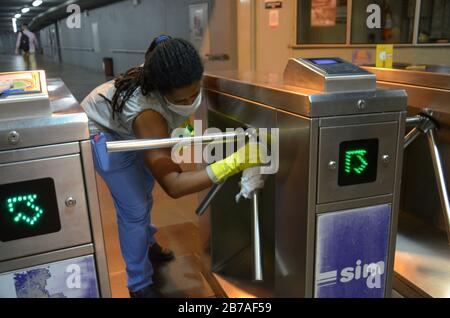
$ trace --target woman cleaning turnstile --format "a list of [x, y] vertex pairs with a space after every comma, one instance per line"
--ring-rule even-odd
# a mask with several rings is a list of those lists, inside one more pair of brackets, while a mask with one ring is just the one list
[[234, 175], [248, 168], [260, 165], [259, 154], [256, 159], [251, 157], [251, 153], [258, 153], [259, 149], [256, 144], [248, 144], [231, 156], [209, 166], [204, 170], [185, 172], [171, 160], [171, 149], [153, 150], [142, 153], [130, 152], [109, 154], [106, 150], [106, 142], [139, 138], [146, 139], [169, 138], [170, 132], [186, 123], [199, 107], [202, 101], [201, 82], [204, 70], [200, 57], [194, 47], [186, 41], [165, 36], [160, 36], [154, 40], [146, 56], [145, 64], [130, 70], [116, 79], [102, 85], [89, 94], [81, 104], [90, 119], [90, 129], [95, 168], [108, 186], [114, 200], [117, 216], [122, 254], [125, 259], [130, 296], [136, 298], [147, 298], [160, 296], [153, 287], [152, 275], [153, 271], [151, 261], [170, 261], [174, 257], [172, 252], [159, 246], [154, 237], [156, 230], [151, 224], [149, 213], [153, 205], [152, 194], [155, 179], [173, 199], [201, 191]]

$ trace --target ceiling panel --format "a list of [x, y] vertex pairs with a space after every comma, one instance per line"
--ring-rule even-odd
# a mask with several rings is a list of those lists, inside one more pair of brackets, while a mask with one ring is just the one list
[[[17, 24], [19, 25], [23, 23], [29, 23], [33, 17], [67, 1], [68, 0], [43, 0], [43, 3], [38, 7], [33, 7], [31, 3], [35, 0], [0, 0], [0, 32], [13, 32], [12, 23], [12, 19], [15, 14], [19, 13], [23, 14], [21, 18], [17, 20]], [[21, 9], [25, 7], [29, 7], [30, 11], [28, 13], [24, 14], [21, 13]]]
[[[18, 27], [21, 24], [26, 23], [30, 24], [32, 30], [37, 28], [38, 29], [50, 24], [57, 20], [62, 18], [68, 15], [66, 11], [66, 5], [72, 3], [76, 3], [81, 6], [81, 10], [97, 8], [112, 3], [125, 0], [43, 0], [43, 3], [38, 7], [33, 7], [32, 4], [33, 0], [0, 0], [0, 33], [11, 32], [13, 31], [12, 20], [15, 14], [19, 13], [23, 16], [17, 20]], [[23, 7], [30, 7], [30, 11], [25, 14], [20, 13]], [[34, 22], [30, 23], [34, 18]]]

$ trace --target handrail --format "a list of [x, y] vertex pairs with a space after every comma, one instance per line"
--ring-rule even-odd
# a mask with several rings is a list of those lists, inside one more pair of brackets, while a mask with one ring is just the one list
[[115, 53], [132, 54], [136, 54], [143, 55], [147, 52], [142, 50], [138, 50], [120, 49], [110, 49], [110, 52]]
[[95, 50], [94, 48], [90, 48], [76, 47], [59, 47], [63, 50], [72, 51], [79, 51], [94, 52]]

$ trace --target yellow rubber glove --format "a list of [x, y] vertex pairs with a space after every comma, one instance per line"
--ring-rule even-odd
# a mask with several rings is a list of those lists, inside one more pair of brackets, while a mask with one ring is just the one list
[[266, 155], [265, 147], [259, 143], [249, 143], [230, 156], [207, 167], [207, 172], [210, 177], [214, 183], [220, 183], [224, 181], [228, 178], [241, 172], [249, 168], [255, 167], [263, 165], [263, 160]]

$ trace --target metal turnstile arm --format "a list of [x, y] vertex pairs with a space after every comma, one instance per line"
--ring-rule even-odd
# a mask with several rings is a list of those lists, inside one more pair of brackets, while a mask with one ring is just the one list
[[427, 133], [428, 142], [433, 163], [434, 171], [440, 199], [442, 208], [444, 215], [444, 220], [447, 228], [448, 242], [450, 246], [450, 207], [448, 193], [442, 162], [439, 150], [436, 141], [436, 133], [435, 129], [430, 129]]
[[[253, 247], [254, 270], [253, 272], [254, 276], [253, 277], [255, 282], [260, 282], [264, 280], [263, 273], [263, 257], [261, 239], [261, 232], [259, 212], [259, 203], [260, 191], [256, 190], [252, 196], [252, 225]], [[225, 183], [221, 183], [213, 186], [201, 203], [196, 211], [198, 216], [202, 216], [206, 211], [216, 196], [220, 191], [224, 184]]]
[[252, 205], [253, 209], [252, 213], [253, 243], [254, 265], [254, 281], [260, 282], [264, 280], [263, 273], [263, 267], [261, 237], [261, 231], [259, 217], [259, 201], [260, 191], [256, 190], [253, 194], [252, 199]]
[[176, 146], [193, 145], [212, 143], [221, 143], [234, 142], [236, 137], [244, 137], [249, 136], [249, 133], [232, 132], [228, 133], [206, 135], [202, 136], [173, 138], [161, 139], [137, 140], [106, 142], [107, 151], [111, 153], [118, 152], [139, 151], [172, 148]]
[[405, 149], [409, 147], [421, 134], [422, 136], [422, 132], [416, 127], [412, 129], [410, 133], [409, 132], [405, 138], [404, 145], [404, 147]]
[[208, 193], [200, 204], [196, 211], [197, 216], [201, 217], [202, 216], [203, 216], [210, 205], [225, 183], [226, 181], [222, 183], [214, 185]]
[[437, 184], [442, 210], [444, 214], [444, 221], [446, 226], [448, 242], [450, 246], [450, 203], [444, 170], [440, 153], [437, 143], [436, 132], [438, 128], [430, 117], [420, 115], [413, 117], [407, 119], [407, 124], [416, 126], [405, 138], [405, 149], [422, 134], [426, 135], [433, 165], [436, 183]]

